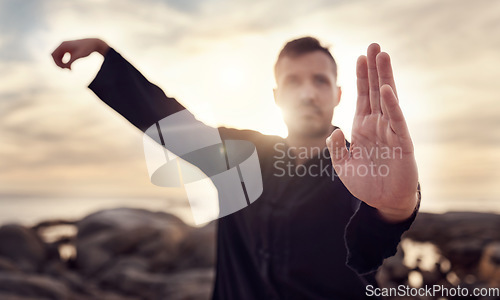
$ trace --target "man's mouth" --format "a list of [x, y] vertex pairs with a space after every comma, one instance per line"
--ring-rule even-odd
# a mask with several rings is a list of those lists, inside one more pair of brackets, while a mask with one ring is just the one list
[[300, 107], [302, 108], [298, 108], [298, 114], [302, 116], [319, 116], [320, 114], [320, 112], [316, 109], [308, 107]]

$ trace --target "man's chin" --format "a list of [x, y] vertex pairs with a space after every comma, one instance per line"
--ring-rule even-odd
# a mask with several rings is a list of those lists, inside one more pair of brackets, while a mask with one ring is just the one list
[[318, 138], [323, 137], [329, 134], [330, 126], [321, 126], [318, 124], [311, 124], [311, 122], [297, 122], [293, 128], [289, 128], [289, 135], [293, 135], [298, 136], [312, 138]]

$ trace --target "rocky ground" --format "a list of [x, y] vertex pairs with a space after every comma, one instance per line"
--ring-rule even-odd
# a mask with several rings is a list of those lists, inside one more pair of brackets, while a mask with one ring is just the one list
[[[175, 216], [164, 213], [156, 213], [144, 210], [121, 208], [110, 210], [99, 211], [76, 222], [58, 221], [44, 222], [32, 228], [27, 228], [20, 225], [5, 225], [0, 228], [0, 299], [24, 300], [33, 299], [89, 300], [102, 299], [116, 300], [149, 299], [209, 299], [214, 274], [213, 269], [215, 254], [215, 226], [211, 224], [199, 229], [192, 228]], [[76, 235], [60, 236], [55, 241], [50, 241], [50, 230], [69, 226], [76, 227]]]
[[[384, 264], [379, 270], [377, 278], [381, 287], [395, 287], [401, 284], [418, 288], [427, 286], [440, 285], [446, 288], [461, 286], [472, 293], [474, 288], [492, 288], [497, 290], [492, 293], [500, 291], [500, 215], [487, 213], [463, 212], [451, 212], [443, 214], [420, 213], [409, 231], [405, 233], [400, 248], [395, 256], [385, 260]], [[483, 297], [415, 297], [415, 299], [500, 299], [500, 296], [485, 296]], [[388, 299], [400, 299], [395, 296]]]
[[[15, 224], [0, 226], [0, 299], [11, 300], [59, 299], [70, 300], [86, 300], [95, 299], [118, 300], [209, 299], [214, 277], [213, 267], [215, 262], [215, 227], [213, 223], [201, 228], [190, 227], [173, 215], [136, 209], [121, 208], [96, 212], [78, 221], [55, 220], [41, 223], [31, 228]], [[407, 234], [397, 255], [386, 261], [377, 274], [381, 287], [395, 287], [400, 284], [419, 286], [435, 284], [446, 286], [500, 287], [500, 215], [464, 212], [439, 215], [435, 214], [421, 213]], [[478, 299], [496, 299], [483, 297]]]

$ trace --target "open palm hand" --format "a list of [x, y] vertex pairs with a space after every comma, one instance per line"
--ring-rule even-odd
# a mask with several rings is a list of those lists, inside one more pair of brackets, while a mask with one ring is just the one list
[[335, 130], [327, 141], [335, 171], [349, 191], [357, 198], [378, 209], [382, 216], [389, 221], [402, 221], [411, 215], [416, 205], [417, 199], [418, 173], [414, 153], [413, 145], [398, 99], [389, 54], [380, 51], [379, 45], [373, 44], [369, 46], [367, 56], [361, 56], [357, 63], [357, 83], [358, 95], [356, 111], [353, 124], [351, 146], [347, 149], [344, 136], [340, 129]]

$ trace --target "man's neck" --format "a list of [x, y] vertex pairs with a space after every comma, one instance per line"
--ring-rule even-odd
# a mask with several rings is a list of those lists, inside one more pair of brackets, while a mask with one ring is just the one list
[[330, 135], [334, 128], [332, 124], [331, 130], [323, 135], [313, 136], [306, 136], [289, 134], [289, 136], [285, 138], [288, 147], [295, 151], [303, 152], [306, 149], [308, 157], [296, 157], [295, 162], [297, 166], [304, 163], [309, 159], [318, 155], [318, 154], [326, 145], [326, 138]]

